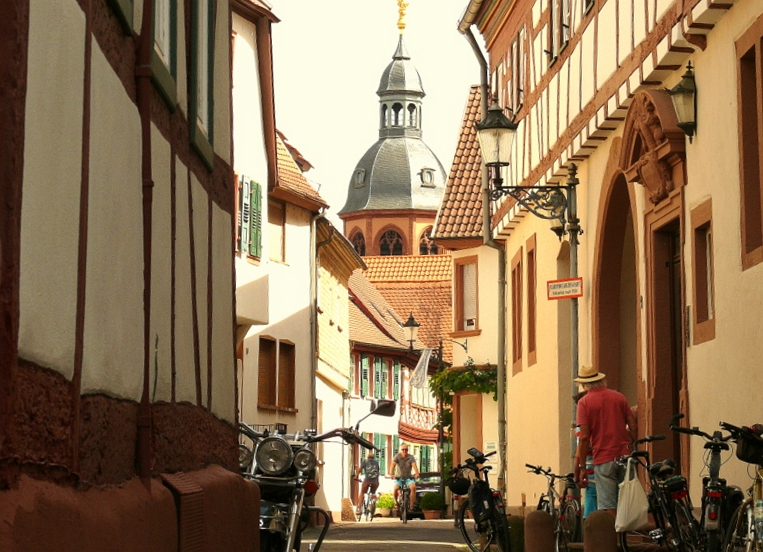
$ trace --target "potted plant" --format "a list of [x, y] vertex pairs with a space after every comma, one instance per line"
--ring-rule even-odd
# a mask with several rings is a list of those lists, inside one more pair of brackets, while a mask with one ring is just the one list
[[427, 492], [422, 497], [420, 501], [420, 507], [423, 513], [425, 519], [440, 519], [445, 503], [444, 499], [440, 493], [436, 492]]
[[394, 499], [391, 494], [383, 494], [377, 499], [376, 506], [376, 511], [383, 517], [389, 517], [393, 508], [395, 507], [395, 503]]

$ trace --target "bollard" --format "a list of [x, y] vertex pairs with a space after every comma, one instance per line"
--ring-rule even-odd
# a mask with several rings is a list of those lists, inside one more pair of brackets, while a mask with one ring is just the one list
[[585, 520], [583, 526], [583, 539], [584, 545], [583, 550], [586, 552], [617, 552], [617, 534], [614, 527], [614, 516], [604, 510], [598, 510], [591, 513]]
[[525, 552], [553, 552], [555, 547], [554, 530], [554, 521], [550, 514], [541, 510], [535, 510], [528, 513], [525, 518], [525, 529], [524, 533], [525, 541]]

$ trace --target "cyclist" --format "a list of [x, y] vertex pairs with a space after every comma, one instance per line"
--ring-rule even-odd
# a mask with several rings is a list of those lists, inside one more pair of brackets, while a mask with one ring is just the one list
[[373, 494], [379, 486], [380, 464], [375, 458], [375, 454], [373, 450], [369, 450], [367, 457], [356, 469], [355, 477], [358, 478], [362, 471], [365, 475], [359, 495], [355, 514], [360, 515], [363, 502], [363, 496], [370, 489]]
[[[406, 444], [402, 444], [399, 451], [391, 461], [389, 473], [389, 477], [395, 479], [394, 492], [395, 501], [399, 501], [400, 491], [403, 485], [407, 485], [410, 489], [410, 499], [414, 501], [416, 485], [415, 487], [415, 481], [419, 476], [419, 472], [415, 457], [409, 454], [409, 446]], [[397, 466], [399, 473], [399, 477], [395, 478], [395, 469]]]

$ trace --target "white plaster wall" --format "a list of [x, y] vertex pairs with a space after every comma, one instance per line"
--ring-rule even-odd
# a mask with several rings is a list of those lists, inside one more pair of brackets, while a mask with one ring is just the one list
[[[323, 456], [318, 459], [326, 462], [320, 471], [320, 482], [322, 486], [316, 497], [316, 505], [326, 509], [331, 512], [342, 512], [342, 497], [350, 497], [350, 478], [352, 474], [352, 453], [350, 445], [326, 442], [319, 448]], [[316, 397], [322, 404], [322, 425], [316, 429], [321, 433], [349, 425], [344, 413], [344, 403], [341, 392], [328, 385], [320, 378], [316, 378]]]
[[193, 254], [195, 258], [196, 297], [200, 366], [201, 394], [201, 405], [208, 407], [208, 398], [207, 394], [208, 384], [208, 326], [207, 322], [213, 313], [208, 312], [208, 274], [207, 269], [208, 263], [209, 201], [208, 196], [196, 177], [192, 175], [191, 181], [193, 239]]
[[621, 2], [618, 6], [618, 52], [618, 62], [623, 63], [633, 50], [633, 31], [631, 22], [634, 21], [634, 8], [632, 2]]
[[150, 346], [151, 399], [170, 401], [172, 380], [171, 358], [172, 352], [171, 341], [172, 291], [172, 255], [171, 171], [172, 161], [169, 144], [162, 136], [158, 129], [152, 124], [151, 129], [152, 159], [152, 177], [154, 181], [152, 213], [152, 261]]
[[581, 56], [581, 71], [580, 75], [581, 87], [581, 109], [593, 99], [596, 88], [594, 69], [595, 65], [594, 49], [595, 41], [595, 36], [594, 25], [589, 25], [581, 38], [578, 46]]
[[90, 153], [90, 181], [87, 260], [87, 287], [86, 291], [82, 393], [104, 392], [124, 398], [139, 400], [143, 380], [143, 256], [142, 195], [140, 143], [140, 125], [137, 110], [98, 47], [94, 47], [92, 55], [91, 136]]
[[548, 108], [548, 120], [547, 145], [549, 146], [555, 143], [559, 135], [559, 111], [558, 107], [561, 100], [559, 93], [559, 84], [560, 74], [558, 73], [549, 81], [548, 94], [549, 103]]
[[176, 402], [186, 401], [196, 405], [196, 384], [194, 350], [192, 296], [190, 234], [189, 213], [189, 177], [187, 167], [176, 160], [176, 255], [175, 300], [176, 305], [175, 320], [176, 390]]
[[[212, 371], [214, 378], [212, 385], [212, 402], [209, 409], [219, 418], [234, 424], [236, 417], [236, 365], [234, 355], [234, 343], [233, 280], [232, 249], [218, 246], [213, 249], [212, 266], [213, 270], [212, 283], [213, 320], [212, 333]], [[212, 203], [212, 236], [214, 245], [229, 243], [232, 232], [232, 216], [217, 205]]]
[[[606, 82], [618, 68], [617, 49], [618, 26], [621, 21], [628, 21], [626, 20], [618, 19], [616, 9], [618, 3], [609, 1], [603, 4], [598, 14], [598, 45], [596, 62], [597, 64], [597, 89], [602, 88]], [[619, 32], [629, 33], [628, 25], [624, 24], [622, 29]]]
[[[649, 0], [636, 0], [634, 4], [633, 17], [633, 34], [634, 46], [639, 44], [646, 38], [647, 18], [649, 11]], [[621, 29], [621, 33], [626, 32], [626, 28]]]
[[[215, 2], [216, 9], [215, 22], [214, 77], [214, 150], [222, 159], [230, 162], [232, 158], [230, 98], [231, 91], [230, 50], [231, 9], [228, 2]], [[177, 37], [184, 37], [180, 33]], [[177, 59], [185, 59], [181, 57]]]
[[20, 285], [19, 356], [62, 373], [67, 379], [72, 377], [74, 359], [77, 271], [76, 259], [78, 250], [79, 220], [74, 214], [79, 212], [81, 174], [84, 47], [84, 14], [76, 1], [47, 2], [42, 0], [32, 0], [29, 9], [29, 38], [24, 156], [24, 187], [21, 224]]

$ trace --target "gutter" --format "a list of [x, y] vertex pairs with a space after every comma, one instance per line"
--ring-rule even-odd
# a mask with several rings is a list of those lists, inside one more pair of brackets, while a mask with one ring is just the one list
[[[497, 384], [498, 408], [498, 435], [500, 455], [499, 469], [497, 474], [498, 486], [505, 498], [506, 494], [506, 414], [506, 262], [506, 253], [504, 248], [492, 239], [492, 233], [490, 211], [489, 179], [487, 169], [483, 162], [482, 179], [482, 221], [483, 245], [496, 249], [498, 256], [498, 340]], [[487, 115], [488, 105], [488, 64], [471, 30], [471, 26], [483, 0], [472, 0], [469, 5], [458, 27], [471, 46], [480, 66], [480, 111], [482, 120]]]

